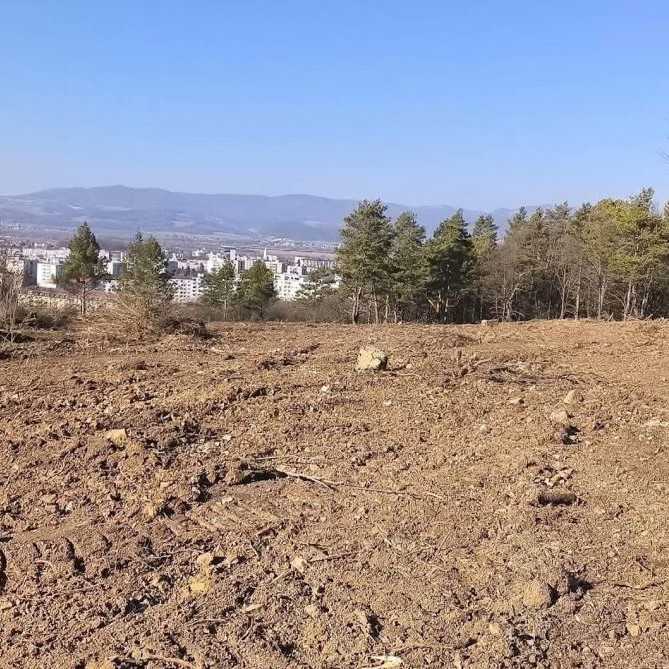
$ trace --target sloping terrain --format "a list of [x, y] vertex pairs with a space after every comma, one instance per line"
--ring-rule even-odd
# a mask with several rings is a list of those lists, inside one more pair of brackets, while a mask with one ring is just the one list
[[[456, 327], [422, 326], [355, 327], [264, 324], [219, 326], [210, 341], [171, 336], [154, 345], [98, 350], [57, 337], [0, 348], [0, 667], [107, 669], [124, 667], [165, 668], [558, 667], [669, 667], [669, 324], [599, 324], [583, 322]], [[370, 342], [390, 353], [386, 372], [355, 373], [357, 349]]]

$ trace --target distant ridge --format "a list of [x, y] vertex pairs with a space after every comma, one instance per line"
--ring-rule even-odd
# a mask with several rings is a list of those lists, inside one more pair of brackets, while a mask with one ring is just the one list
[[[226, 234], [250, 238], [284, 238], [308, 241], [333, 241], [337, 239], [343, 218], [357, 206], [358, 200], [329, 198], [320, 196], [297, 194], [273, 196], [233, 194], [203, 194], [176, 192], [157, 188], [137, 188], [116, 185], [87, 188], [57, 188], [21, 195], [0, 197], [0, 219], [37, 228], [52, 229], [69, 229], [86, 219], [103, 233], [127, 236], [140, 229], [152, 233]], [[395, 217], [407, 209], [415, 212], [419, 221], [430, 232], [442, 221], [458, 209], [450, 205], [428, 206], [412, 206], [388, 202], [389, 215]], [[491, 213], [502, 230], [514, 209], [499, 209]], [[464, 210], [465, 219], [470, 223], [483, 212], [476, 210]]]

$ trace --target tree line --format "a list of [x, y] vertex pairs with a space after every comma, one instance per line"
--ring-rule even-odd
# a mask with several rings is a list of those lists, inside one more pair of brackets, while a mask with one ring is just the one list
[[[645, 189], [628, 199], [605, 199], [573, 209], [566, 202], [550, 208], [521, 209], [509, 219], [506, 233], [501, 239], [493, 217], [482, 214], [469, 229], [461, 209], [440, 223], [430, 238], [411, 211], [391, 219], [382, 200], [364, 201], [343, 220], [336, 270], [316, 269], [310, 273], [293, 304], [278, 302], [271, 272], [260, 259], [239, 277], [228, 260], [217, 271], [205, 276], [202, 303], [214, 308], [221, 319], [269, 318], [380, 323], [414, 321], [464, 323], [494, 318], [507, 321], [537, 318], [643, 318], [669, 315], [669, 204], [660, 213], [653, 204], [654, 190]], [[164, 251], [155, 238], [138, 235], [128, 248], [125, 268], [116, 291], [116, 302], [137, 321], [156, 323], [165, 318], [174, 295]], [[86, 315], [89, 293], [109, 277], [94, 233], [85, 222], [75, 233], [59, 284], [79, 297], [81, 315]], [[7, 258], [0, 259], [0, 304], [4, 323], [15, 311], [20, 281], [7, 270]]]
[[383, 202], [379, 200], [361, 202], [357, 209], [345, 218], [337, 255], [337, 269], [342, 278], [341, 294], [348, 300], [350, 320], [358, 323], [362, 319], [372, 322], [417, 320], [443, 322], [474, 322], [482, 319], [519, 320], [537, 318], [638, 318], [669, 315], [669, 205], [660, 213], [653, 204], [653, 189], [645, 189], [629, 199], [605, 199], [573, 210], [566, 202], [551, 208], [538, 208], [530, 214], [524, 207], [512, 216], [502, 240], [491, 215], [481, 215], [469, 230], [461, 209], [440, 223], [430, 238], [411, 212], [405, 212], [392, 221]]

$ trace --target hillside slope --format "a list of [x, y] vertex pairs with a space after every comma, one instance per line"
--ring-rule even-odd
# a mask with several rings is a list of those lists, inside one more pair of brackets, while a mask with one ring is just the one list
[[[669, 660], [669, 591], [668, 326], [553, 322], [481, 327], [395, 326], [221, 325], [210, 342], [173, 336], [153, 345], [97, 351], [59, 337], [0, 349], [0, 475], [2, 484], [0, 634], [0, 666], [36, 668], [353, 668], [382, 666], [381, 656], [400, 657], [403, 667], [663, 667]], [[359, 345], [372, 341], [390, 353], [390, 369], [379, 374], [356, 374], [354, 364]]]

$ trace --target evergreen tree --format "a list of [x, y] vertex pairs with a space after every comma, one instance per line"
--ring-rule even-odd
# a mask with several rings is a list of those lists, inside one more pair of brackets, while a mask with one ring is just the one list
[[482, 260], [491, 254], [496, 247], [497, 243], [497, 227], [491, 215], [481, 215], [474, 223], [472, 230], [472, 238], [473, 250], [477, 259]]
[[461, 209], [439, 225], [427, 246], [426, 255], [428, 270], [428, 298], [438, 320], [448, 320], [452, 311], [471, 284], [472, 271], [474, 266], [474, 253], [471, 238], [467, 230], [462, 210]]
[[622, 283], [624, 288], [623, 319], [633, 316], [643, 316], [657, 276], [662, 266], [666, 264], [669, 252], [669, 239], [666, 234], [662, 217], [656, 212], [653, 202], [654, 190], [646, 187], [637, 195], [618, 207], [616, 221], [617, 238], [612, 267], [614, 272]]
[[488, 281], [497, 252], [497, 227], [492, 216], [488, 215], [481, 215], [475, 222], [472, 229], [472, 247], [475, 259], [475, 264], [473, 272], [473, 281], [475, 292], [475, 302], [473, 306], [473, 319], [482, 319], [489, 309], [493, 300], [494, 293], [491, 289], [490, 282]]
[[513, 215], [509, 220], [509, 224], [508, 226], [509, 232], [513, 232], [515, 229], [524, 227], [528, 220], [528, 213], [526, 207], [522, 206]]
[[425, 298], [425, 286], [427, 275], [424, 250], [425, 238], [425, 229], [417, 223], [416, 216], [411, 212], [404, 212], [394, 221], [393, 234], [390, 255], [390, 265], [392, 288], [394, 318], [396, 322], [401, 315], [416, 314], [419, 310]]
[[262, 319], [266, 308], [276, 297], [272, 272], [261, 260], [257, 260], [250, 269], [243, 273], [237, 293], [238, 303], [244, 308], [257, 315], [258, 318]]
[[94, 234], [87, 223], [83, 223], [77, 230], [74, 236], [69, 243], [69, 255], [64, 264], [62, 276], [58, 280], [58, 284], [65, 289], [78, 295], [81, 315], [86, 315], [88, 295], [98, 284], [108, 276], [106, 270], [104, 259], [99, 257], [100, 247]]
[[204, 289], [202, 301], [209, 305], [223, 307], [223, 318], [227, 319], [228, 310], [234, 296], [236, 287], [236, 278], [234, 266], [229, 260], [226, 260], [219, 269], [204, 276]]
[[169, 282], [170, 275], [167, 269], [167, 258], [157, 240], [151, 236], [145, 239], [141, 233], [137, 233], [134, 241], [129, 245], [127, 253], [126, 268], [119, 282], [120, 292], [131, 293], [151, 299], [169, 302], [173, 296], [173, 289]]
[[117, 300], [120, 318], [141, 335], [148, 332], [156, 333], [161, 331], [169, 313], [169, 307], [173, 298], [174, 290], [169, 281], [170, 276], [167, 270], [167, 259], [158, 241], [152, 237], [145, 238], [139, 232], [128, 248], [126, 268], [120, 279]]
[[593, 208], [584, 232], [585, 253], [590, 272], [590, 282], [591, 288], [596, 295], [596, 304], [594, 310], [598, 318], [602, 318], [605, 312], [607, 295], [615, 279], [614, 262], [617, 240], [617, 227], [615, 222], [620, 215], [620, 209], [623, 202], [610, 199], [606, 199], [597, 203]]
[[337, 250], [338, 269], [342, 276], [343, 286], [352, 296], [352, 320], [355, 324], [359, 318], [361, 300], [364, 294], [370, 299], [374, 313], [375, 322], [379, 322], [378, 300], [380, 295], [389, 288], [390, 273], [389, 255], [393, 233], [390, 220], [386, 214], [387, 208], [380, 200], [370, 201], [364, 200], [359, 204], [358, 208], [344, 219], [344, 225], [341, 232], [342, 243]]

